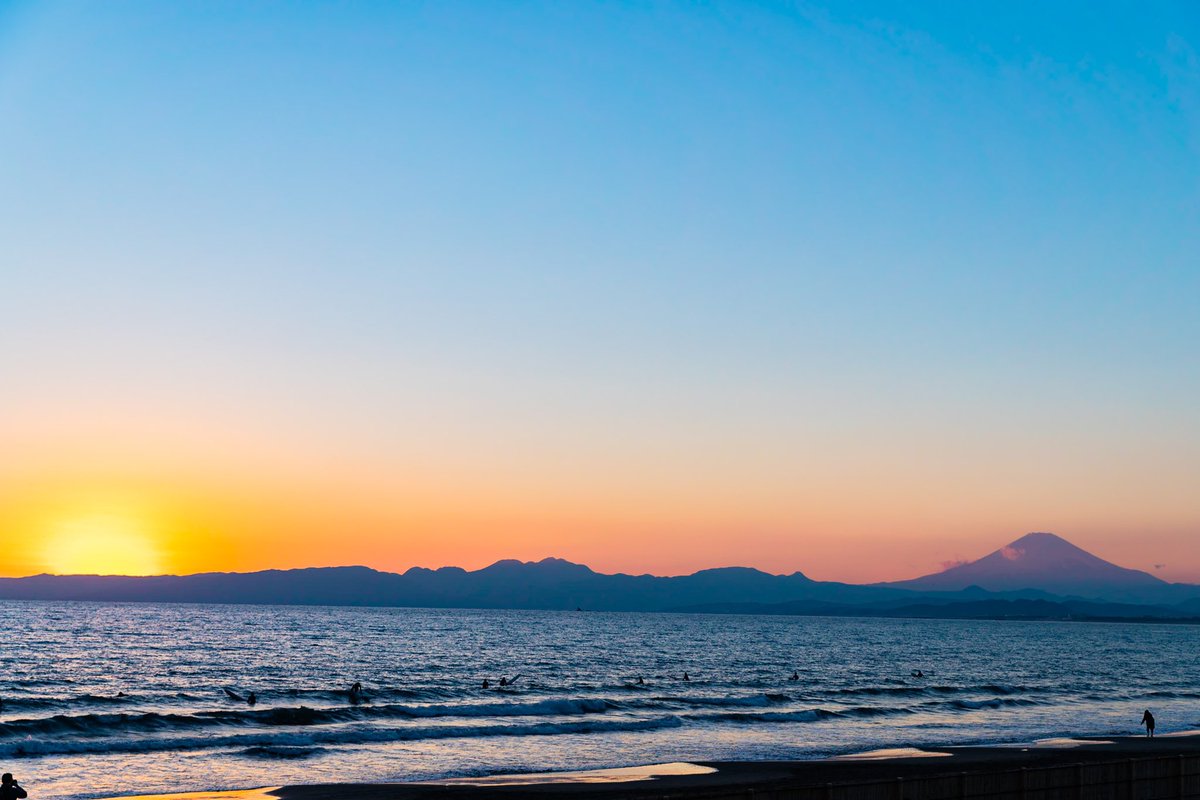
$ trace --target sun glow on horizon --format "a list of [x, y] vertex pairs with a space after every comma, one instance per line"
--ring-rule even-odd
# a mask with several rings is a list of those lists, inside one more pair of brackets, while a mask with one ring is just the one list
[[57, 574], [146, 575], [160, 574], [164, 571], [161, 552], [149, 524], [135, 517], [113, 512], [95, 512], [69, 517], [55, 522], [49, 528], [42, 552], [43, 561], [48, 570]]

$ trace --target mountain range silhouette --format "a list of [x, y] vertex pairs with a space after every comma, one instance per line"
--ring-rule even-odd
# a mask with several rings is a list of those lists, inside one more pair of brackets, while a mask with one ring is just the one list
[[1109, 563], [1050, 533], [1030, 533], [976, 561], [911, 580], [870, 585], [815, 581], [798, 572], [780, 576], [745, 567], [716, 568], [678, 577], [597, 573], [587, 566], [552, 557], [535, 562], [502, 560], [480, 570], [412, 568], [399, 575], [359, 566], [147, 577], [42, 575], [0, 579], [0, 599], [387, 606], [730, 613], [906, 616], [1128, 619], [1200, 619], [1200, 585], [1166, 583], [1150, 574]]

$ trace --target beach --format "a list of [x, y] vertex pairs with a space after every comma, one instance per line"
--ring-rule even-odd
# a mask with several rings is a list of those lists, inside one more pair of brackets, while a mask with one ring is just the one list
[[805, 800], [936, 800], [967, 797], [995, 799], [1104, 798], [1146, 800], [1200, 796], [1200, 731], [1154, 737], [1059, 738], [1009, 746], [898, 748], [806, 761], [722, 762], [681, 763], [605, 770], [507, 775], [417, 783], [360, 783], [301, 785], [233, 792], [146, 796], [164, 800], [261, 800], [272, 797], [288, 800], [427, 800], [434, 798], [494, 800], [533, 796], [547, 800], [571, 800], [575, 798], [630, 798], [634, 800], [703, 798], [710, 800], [757, 798]]

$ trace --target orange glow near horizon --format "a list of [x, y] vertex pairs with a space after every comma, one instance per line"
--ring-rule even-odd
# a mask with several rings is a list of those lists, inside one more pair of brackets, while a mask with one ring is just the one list
[[146, 575], [161, 574], [163, 570], [159, 545], [154, 534], [145, 521], [134, 516], [106, 513], [86, 513], [57, 521], [48, 526], [42, 557], [49, 571], [58, 574]]
[[[0, 553], [0, 574], [177, 574], [359, 564], [387, 571], [453, 565], [475, 570], [503, 558], [534, 560], [553, 556], [583, 563], [599, 571], [670, 575], [723, 566], [749, 566], [776, 573], [802, 572], [815, 579], [869, 582], [902, 579], [937, 571], [951, 562], [978, 558], [1032, 529], [1049, 528], [1107, 559], [1173, 580], [1196, 580], [1189, 564], [1166, 551], [1181, 534], [1170, 530], [1158, 533], [1158, 555], [1149, 555], [1118, 527], [1064, 516], [1045, 525], [999, 514], [984, 527], [963, 515], [934, 524], [889, 505], [850, 512], [815, 504], [802, 512], [764, 504], [754, 514], [698, 498], [691, 506], [668, 494], [656, 505], [650, 497], [626, 493], [622, 502], [605, 502], [605, 497], [534, 498], [512, 486], [475, 489], [472, 504], [430, 485], [401, 488], [347, 481], [340, 484], [230, 486], [197, 480], [190, 495], [178, 490], [185, 477], [156, 480], [80, 478], [63, 482], [44, 476], [40, 481], [7, 482], [16, 490], [0, 495], [0, 530], [11, 544]], [[899, 528], [887, 515], [918, 520], [922, 527]], [[1146, 560], [1167, 561], [1171, 569], [1159, 571]]]

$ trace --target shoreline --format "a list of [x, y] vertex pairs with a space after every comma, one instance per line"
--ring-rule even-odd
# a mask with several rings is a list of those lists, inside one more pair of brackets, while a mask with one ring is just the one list
[[[1084, 787], [1105, 788], [1107, 798], [1200, 797], [1200, 731], [1185, 731], [1148, 738], [1141, 736], [1086, 736], [1041, 740], [1024, 744], [909, 748], [899, 748], [802, 761], [708, 761], [599, 770], [486, 776], [415, 783], [349, 783], [296, 785], [228, 792], [204, 792], [138, 796], [146, 800], [263, 800], [273, 797], [283, 800], [428, 800], [432, 798], [461, 798], [465, 800], [503, 800], [534, 795], [547, 800], [566, 800], [583, 797], [656, 799], [787, 798], [822, 800], [851, 800], [882, 797], [903, 800], [973, 796], [1000, 798], [1078, 798]], [[991, 787], [968, 793], [967, 784]]]

